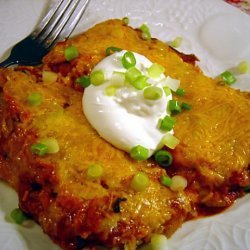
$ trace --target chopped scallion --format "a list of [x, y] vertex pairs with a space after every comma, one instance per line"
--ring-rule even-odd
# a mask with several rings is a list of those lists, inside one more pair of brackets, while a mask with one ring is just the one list
[[55, 138], [49, 137], [48, 138], [44, 138], [39, 140], [39, 143], [43, 145], [47, 146], [47, 153], [50, 154], [54, 154], [58, 152], [59, 152], [59, 148], [60, 150], [58, 142]]
[[162, 184], [169, 187], [172, 183], [172, 179], [170, 177], [162, 175], [160, 179], [161, 180], [161, 184]]
[[150, 32], [150, 31], [149, 27], [145, 24], [143, 24], [140, 26], [140, 30], [143, 32]]
[[126, 80], [130, 83], [134, 82], [136, 79], [137, 78], [142, 75], [141, 72], [141, 71], [134, 67], [132, 67], [126, 71], [125, 76]]
[[220, 75], [222, 79], [226, 84], [230, 85], [236, 82], [237, 79], [236, 78], [232, 73], [228, 71], [225, 71]]
[[160, 120], [160, 126], [159, 126], [162, 131], [169, 131], [173, 129], [175, 123], [175, 119], [173, 117], [169, 116], [165, 116], [164, 118]]
[[125, 84], [125, 74], [124, 72], [120, 72], [114, 71], [111, 76], [110, 82], [112, 82], [110, 83], [117, 86], [121, 86]]
[[182, 37], [177, 37], [171, 42], [171, 46], [175, 48], [177, 48], [181, 45], [182, 41]]
[[29, 219], [27, 216], [21, 209], [17, 208], [13, 210], [10, 214], [11, 219], [15, 222], [15, 223], [20, 225], [21, 224], [25, 221]]
[[172, 90], [175, 91], [179, 88], [180, 84], [180, 80], [176, 79], [174, 79], [168, 76], [164, 82], [164, 84]]
[[170, 152], [164, 150], [161, 150], [157, 151], [154, 155], [155, 161], [161, 166], [165, 168], [165, 167], [169, 167], [172, 164], [173, 158]]
[[27, 98], [27, 101], [28, 105], [33, 106], [39, 106], [42, 102], [42, 97], [41, 93], [37, 92], [33, 92], [29, 94]]
[[168, 104], [168, 110], [172, 113], [170, 114], [175, 115], [181, 112], [182, 108], [181, 110], [181, 106], [180, 103], [176, 100], [170, 100]]
[[135, 66], [136, 64], [136, 59], [133, 53], [129, 51], [128, 51], [126, 52], [125, 52], [121, 60], [122, 64], [124, 68], [128, 69]]
[[187, 184], [187, 179], [181, 176], [177, 175], [176, 175], [172, 177], [172, 182], [170, 186], [170, 189], [173, 191], [182, 191], [186, 188], [188, 183]]
[[181, 108], [185, 110], [190, 110], [191, 109], [191, 105], [187, 103], [183, 102], [181, 104]]
[[98, 86], [104, 83], [105, 82], [105, 78], [104, 73], [102, 70], [95, 70], [97, 71], [92, 71], [90, 75], [90, 80], [91, 84], [94, 84], [92, 85]]
[[111, 85], [113, 84], [110, 85], [105, 88], [105, 94], [108, 96], [114, 96], [115, 95], [117, 90], [117, 86], [115, 85]]
[[164, 85], [163, 89], [166, 96], [167, 96], [171, 95], [171, 91], [169, 87], [165, 86]]
[[142, 32], [142, 39], [145, 40], [150, 40], [151, 38], [151, 34], [148, 32]]
[[154, 86], [150, 86], [146, 88], [145, 88], [143, 92], [143, 95], [145, 99], [153, 100], [157, 100], [161, 98], [162, 96], [162, 92], [163, 92], [161, 88]]
[[149, 84], [147, 81], [148, 79], [145, 75], [141, 75], [139, 76], [135, 79], [135, 80], [130, 83], [130, 84], [136, 88], [136, 89], [141, 90], [150, 85]]
[[165, 68], [161, 65], [156, 63], [154, 63], [147, 69], [148, 75], [152, 78], [159, 78], [161, 75], [162, 74], [165, 72]]
[[151, 237], [151, 241], [150, 246], [151, 246], [150, 250], [167, 250], [168, 248], [168, 240], [166, 236], [162, 234], [155, 234]]
[[66, 60], [69, 61], [73, 60], [74, 59], [79, 56], [79, 53], [76, 47], [72, 45], [68, 46], [64, 51], [64, 55]]
[[132, 188], [136, 191], [143, 191], [148, 187], [149, 183], [149, 179], [147, 175], [148, 174], [146, 174], [142, 172], [138, 172], [138, 173], [134, 175], [130, 185], [131, 185]]
[[168, 134], [165, 135], [162, 140], [162, 144], [163, 144], [169, 148], [174, 149], [175, 149], [175, 148], [180, 142], [180, 140], [173, 135], [168, 133]]
[[128, 17], [124, 17], [122, 20], [123, 24], [128, 25], [129, 23], [129, 18]]
[[90, 81], [90, 77], [88, 76], [81, 76], [76, 79], [76, 83], [77, 83], [84, 88], [88, 87], [91, 83]]
[[50, 71], [44, 71], [46, 70], [42, 71], [42, 78], [43, 82], [49, 83], [53, 83], [56, 82], [58, 76], [57, 73]]
[[243, 61], [239, 63], [237, 67], [237, 69], [239, 73], [244, 74], [250, 72], [250, 66], [249, 62], [245, 61]]
[[119, 52], [123, 50], [120, 48], [115, 47], [111, 46], [112, 47], [108, 47], [105, 52], [107, 56], [108, 56], [114, 53], [115, 52]]
[[43, 156], [48, 153], [48, 146], [44, 144], [40, 143], [36, 143], [32, 145], [31, 146], [31, 151], [32, 153], [37, 155], [39, 156]]
[[103, 167], [101, 165], [97, 164], [91, 164], [87, 169], [87, 177], [93, 180], [99, 179], [103, 174], [104, 170], [103, 172]]
[[151, 39], [151, 35], [149, 27], [145, 24], [141, 25], [140, 29], [142, 32], [142, 39], [147, 40]]
[[178, 88], [175, 93], [180, 96], [184, 96], [185, 94], [185, 90], [181, 88]]
[[134, 147], [130, 150], [130, 154], [131, 158], [136, 159], [134, 160], [141, 161], [146, 160], [149, 156], [149, 150], [146, 148], [140, 145], [138, 145]]

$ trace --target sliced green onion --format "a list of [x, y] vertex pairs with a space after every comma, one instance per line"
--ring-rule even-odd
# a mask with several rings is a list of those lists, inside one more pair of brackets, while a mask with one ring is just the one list
[[161, 166], [165, 168], [165, 167], [169, 167], [172, 164], [173, 158], [170, 152], [164, 150], [161, 150], [157, 151], [154, 155], [155, 161]]
[[154, 63], [147, 69], [148, 75], [152, 78], [159, 78], [161, 75], [162, 74], [165, 72], [165, 68], [161, 65], [156, 63]]
[[178, 88], [175, 93], [180, 96], [184, 96], [185, 94], [185, 90], [181, 88]]
[[29, 219], [25, 213], [21, 210], [21, 209], [17, 208], [13, 210], [10, 214], [11, 219], [17, 224], [19, 224], [19, 225], [23, 223], [24, 221], [29, 220]]
[[178, 48], [181, 44], [183, 39], [181, 38], [183, 37], [177, 37], [171, 42], [171, 46], [175, 48]]
[[176, 100], [170, 100], [168, 104], [168, 110], [172, 113], [170, 114], [175, 115], [181, 112], [182, 108], [181, 110], [181, 106], [180, 103]]
[[183, 191], [187, 186], [187, 179], [181, 176], [177, 175], [172, 177], [172, 182], [170, 186], [170, 189], [173, 191]]
[[44, 138], [39, 140], [39, 143], [43, 145], [46, 145], [47, 147], [47, 153], [50, 154], [54, 154], [58, 152], [59, 152], [59, 148], [60, 150], [58, 142], [55, 138], [50, 137], [48, 138]]
[[143, 32], [142, 35], [142, 39], [145, 40], [150, 40], [151, 38], [151, 34], [147, 32]]
[[237, 67], [237, 69], [239, 73], [244, 74], [250, 72], [250, 66], [249, 62], [245, 61], [243, 61], [239, 63]]
[[105, 90], [105, 94], [108, 96], [114, 96], [115, 95], [117, 90], [117, 86], [115, 85], [110, 85], [106, 87]]
[[121, 60], [122, 64], [124, 68], [128, 69], [135, 66], [136, 64], [136, 59], [133, 53], [129, 51], [128, 51], [126, 52], [125, 52]]
[[132, 188], [136, 191], [143, 191], [147, 188], [149, 184], [149, 180], [148, 176], [145, 173], [141, 172], [137, 172], [139, 173], [135, 174], [132, 180], [130, 185], [131, 185]]
[[165, 135], [162, 140], [162, 144], [163, 144], [168, 147], [172, 149], [176, 149], [175, 148], [180, 142], [180, 140], [173, 135], [168, 133], [168, 134]]
[[81, 76], [76, 79], [76, 83], [77, 83], [84, 88], [88, 87], [91, 83], [90, 81], [90, 77], [88, 76]]
[[110, 80], [111, 84], [118, 86], [123, 86], [125, 83], [125, 74], [124, 72], [120, 72], [114, 71], [112, 74], [112, 75]]
[[68, 46], [64, 51], [64, 55], [66, 60], [69, 61], [73, 60], [74, 59], [79, 56], [79, 53], [76, 47], [72, 45]]
[[141, 25], [140, 29], [142, 32], [142, 39], [147, 40], [151, 39], [151, 35], [149, 27], [145, 24]]
[[243, 190], [245, 191], [243, 192], [250, 193], [250, 185], [245, 187], [244, 188]]
[[159, 126], [162, 131], [169, 131], [173, 129], [175, 123], [175, 119], [173, 117], [169, 116], [165, 116], [164, 118], [160, 120], [160, 126]]
[[36, 143], [31, 146], [31, 151], [34, 155], [35, 154], [39, 156], [43, 156], [48, 153], [48, 146], [44, 144], [40, 143]]
[[98, 86], [104, 83], [105, 82], [105, 78], [104, 73], [102, 70], [95, 70], [97, 71], [92, 71], [90, 75], [90, 80], [91, 84], [94, 84], [92, 85]]
[[41, 93], [37, 92], [33, 92], [29, 94], [27, 98], [27, 101], [28, 105], [33, 106], [39, 106], [42, 102], [42, 97]]
[[180, 80], [176, 79], [174, 79], [168, 76], [164, 82], [164, 84], [172, 90], [175, 91], [179, 88], [180, 84]]
[[162, 96], [162, 92], [163, 92], [161, 88], [154, 86], [150, 86], [146, 88], [145, 87], [143, 94], [144, 98], [146, 99], [153, 100], [157, 100], [161, 98]]
[[168, 249], [168, 240], [166, 236], [165, 235], [155, 234], [151, 237], [151, 244], [150, 242], [151, 248], [150, 250], [164, 250]]
[[191, 105], [187, 103], [183, 102], [181, 104], [181, 108], [185, 110], [191, 110]]
[[108, 47], [105, 52], [107, 56], [108, 56], [114, 53], [115, 52], [119, 52], [123, 50], [120, 48], [115, 47], [111, 46], [112, 47]]
[[134, 147], [130, 150], [130, 157], [138, 161], [142, 161], [147, 159], [149, 156], [149, 150], [146, 148], [140, 145], [138, 145]]
[[149, 84], [147, 81], [148, 79], [146, 76], [142, 75], [140, 76], [138, 76], [133, 82], [129, 83], [136, 88], [136, 89], [141, 90], [150, 85]]
[[145, 24], [143, 24], [140, 26], [140, 30], [143, 32], [150, 32], [150, 31], [149, 27]]
[[135, 81], [137, 77], [141, 76], [141, 71], [134, 67], [132, 67], [126, 71], [125, 76], [126, 80], [130, 83], [134, 82]]
[[54, 110], [50, 112], [49, 116], [48, 117], [50, 121], [50, 119], [52, 120], [56, 120], [58, 121], [63, 118], [63, 117], [65, 110], [63, 109], [64, 108], [58, 105], [59, 106], [54, 108], [56, 109], [52, 109]]
[[128, 25], [129, 23], [129, 18], [128, 17], [124, 17], [122, 20], [123, 24]]
[[165, 95], [166, 96], [167, 96], [171, 95], [171, 91], [169, 87], [165, 86], [163, 88]]
[[170, 177], [162, 175], [160, 179], [161, 180], [161, 184], [165, 185], [163, 186], [168, 186], [169, 187], [172, 183], [172, 179]]
[[220, 76], [225, 83], [229, 85], [230, 85], [236, 82], [237, 79], [236, 78], [231, 72], [227, 71], [226, 71], [224, 72], [220, 75]]
[[52, 83], [56, 82], [58, 76], [57, 73], [50, 71], [44, 71], [46, 70], [42, 71], [42, 78], [43, 82]]
[[92, 164], [87, 168], [87, 172], [86, 173], [88, 178], [92, 179], [93, 180], [99, 179], [103, 174], [104, 170], [103, 172], [103, 167], [101, 165], [97, 164]]

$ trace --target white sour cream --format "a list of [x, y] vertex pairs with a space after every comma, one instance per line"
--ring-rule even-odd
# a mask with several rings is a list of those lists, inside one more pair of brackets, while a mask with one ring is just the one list
[[[135, 146], [140, 145], [148, 149], [150, 156], [163, 145], [160, 143], [165, 133], [158, 128], [159, 119], [169, 115], [167, 108], [168, 101], [172, 99], [172, 95], [166, 96], [163, 91], [162, 97], [157, 100], [149, 100], [144, 98], [143, 94], [143, 90], [136, 90], [129, 82], [118, 87], [115, 95], [109, 96], [105, 94], [105, 89], [115, 82], [111, 80], [113, 72], [127, 72], [121, 63], [121, 59], [126, 50], [121, 52], [110, 55], [97, 64], [93, 71], [102, 70], [105, 75], [105, 82], [98, 86], [91, 85], [85, 89], [82, 101], [84, 114], [92, 126], [96, 129], [100, 136], [119, 149], [129, 152]], [[136, 68], [140, 70], [144, 75], [148, 76], [146, 69], [152, 65], [152, 62], [142, 55], [133, 52], [136, 59]], [[153, 85], [161, 88], [165, 86], [166, 78], [163, 73], [159, 78], [153, 79], [149, 77], [148, 82]], [[169, 132], [174, 133], [173, 130]]]

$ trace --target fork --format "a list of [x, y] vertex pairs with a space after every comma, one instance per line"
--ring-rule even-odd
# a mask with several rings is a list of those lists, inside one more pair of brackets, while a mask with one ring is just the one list
[[57, 0], [53, 5], [49, 11], [42, 20], [36, 27], [32, 33], [28, 36], [15, 45], [12, 49], [10, 55], [7, 59], [0, 63], [0, 67], [6, 67], [17, 64], [18, 65], [25, 65], [29, 66], [33, 65], [37, 65], [41, 63], [43, 57], [52, 49], [56, 42], [63, 39], [67, 39], [71, 34], [75, 28], [86, 9], [88, 4], [89, 4], [90, 0]]

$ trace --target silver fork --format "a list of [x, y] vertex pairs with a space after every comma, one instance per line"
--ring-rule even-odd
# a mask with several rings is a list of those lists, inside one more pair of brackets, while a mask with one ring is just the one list
[[21, 65], [36, 65], [40, 64], [43, 57], [49, 52], [56, 42], [60, 40], [67, 39], [71, 34], [75, 28], [86, 9], [88, 4], [89, 4], [90, 0], [57, 0], [46, 15], [32, 33], [24, 39], [15, 45], [12, 49], [10, 55], [7, 59], [0, 63], [0, 67], [7, 67], [14, 64]]

